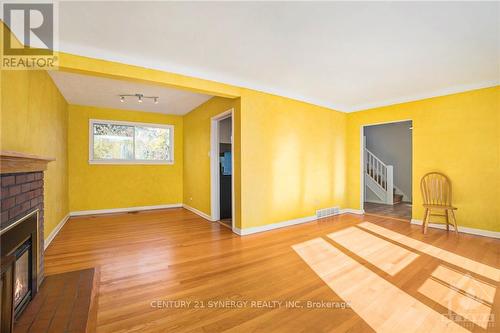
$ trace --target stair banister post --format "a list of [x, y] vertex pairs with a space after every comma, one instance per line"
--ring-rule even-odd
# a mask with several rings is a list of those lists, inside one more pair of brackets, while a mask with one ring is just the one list
[[393, 167], [392, 165], [388, 165], [387, 168], [387, 190], [386, 188], [387, 194], [387, 204], [393, 204], [393, 190], [394, 186], [393, 181]]
[[367, 149], [364, 149], [363, 162], [364, 172], [367, 172], [368, 168], [368, 156], [366, 150]]

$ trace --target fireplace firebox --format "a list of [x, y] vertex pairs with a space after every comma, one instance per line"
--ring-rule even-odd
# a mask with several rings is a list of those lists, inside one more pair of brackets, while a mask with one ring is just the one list
[[15, 253], [15, 257], [14, 290], [14, 317], [17, 318], [31, 299], [32, 294], [31, 287], [31, 282], [33, 274], [31, 269], [32, 265], [31, 239], [29, 239], [19, 246]]
[[10, 298], [8, 293], [2, 294], [2, 306], [7, 302], [12, 302], [13, 314], [13, 319], [17, 319], [32, 298], [36, 293], [38, 289], [38, 285], [37, 281], [38, 275], [38, 248], [39, 232], [38, 223], [39, 211], [35, 210], [16, 221], [8, 227], [1, 230], [0, 241], [0, 247], [2, 256], [14, 257], [13, 270], [13, 279], [12, 284], [13, 292]]

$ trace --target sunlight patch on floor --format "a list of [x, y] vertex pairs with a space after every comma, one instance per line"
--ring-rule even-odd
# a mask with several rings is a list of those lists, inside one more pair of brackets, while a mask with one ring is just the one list
[[470, 274], [464, 274], [439, 265], [436, 269], [418, 290], [422, 294], [462, 317], [486, 329], [492, 321], [491, 313], [491, 309], [495, 294], [496, 288], [486, 283], [473, 278]]
[[464, 274], [456, 270], [440, 265], [434, 271], [431, 276], [436, 278], [446, 283], [455, 288], [462, 290], [466, 293], [476, 298], [479, 298], [491, 304], [493, 303], [496, 291], [496, 287], [488, 283], [473, 277], [469, 274]]
[[292, 248], [330, 288], [345, 301], [350, 303], [353, 310], [369, 325], [378, 332], [468, 332], [468, 331], [406, 293], [339, 250], [322, 238], [317, 238], [291, 246]]
[[495, 268], [470, 259], [445, 250], [423, 242], [379, 226], [369, 222], [364, 222], [357, 225], [362, 228], [378, 234], [384, 237], [431, 256], [443, 261], [479, 275], [486, 277], [497, 282], [500, 282], [500, 270]]
[[345, 248], [359, 256], [385, 272], [393, 276], [406, 267], [418, 257], [418, 254], [407, 250], [399, 246], [371, 234], [356, 227], [350, 227], [334, 233], [326, 235], [331, 239]]

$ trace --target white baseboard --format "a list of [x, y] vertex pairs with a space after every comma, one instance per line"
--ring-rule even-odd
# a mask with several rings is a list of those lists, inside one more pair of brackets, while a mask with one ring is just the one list
[[[64, 223], [60, 223], [47, 239], [48, 243], [45, 245], [47, 246], [67, 220], [70, 217], [105, 214], [128, 212], [150, 210], [182, 207], [192, 212], [209, 221], [214, 222], [215, 220], [209, 215], [197, 209], [185, 204], [166, 204], [168, 205], [146, 206], [110, 209], [92, 210], [70, 212], [65, 219]], [[310, 222], [317, 220], [316, 215], [309, 216], [276, 223], [255, 227], [241, 229], [233, 226], [233, 231], [239, 235], [248, 235], [294, 225]], [[340, 209], [337, 215], [349, 213], [352, 214], [364, 214], [364, 210], [347, 208], [345, 209]]]
[[162, 209], [173, 208], [179, 208], [183, 206], [182, 204], [178, 203], [176, 204], [169, 204], [149, 206], [140, 206], [136, 207], [118, 208], [108, 209], [92, 210], [78, 211], [70, 212], [70, 217], [77, 216], [95, 215], [104, 214], [118, 213], [127, 212], [141, 211], [150, 210]]
[[364, 210], [360, 209], [353, 209], [345, 208], [347, 209], [342, 209], [340, 210], [340, 214], [344, 214], [347, 213], [361, 215], [365, 213]]
[[70, 215], [69, 212], [58, 224], [52, 231], [44, 241], [44, 250], [46, 250], [50, 244], [59, 232], [69, 219]]
[[261, 226], [246, 228], [241, 229], [234, 227], [233, 230], [237, 234], [242, 236], [271, 230], [290, 226], [309, 222], [317, 220], [316, 214], [312, 216], [309, 216], [290, 220]]
[[[317, 215], [311, 215], [313, 216], [308, 216], [300, 218], [289, 220], [271, 224], [256, 227], [246, 228], [240, 229], [242, 228], [233, 227], [233, 232], [241, 236], [268, 231], [275, 229], [306, 223], [311, 222], [318, 220]], [[364, 214], [364, 210], [354, 209], [340, 209], [337, 215], [348, 213], [355, 214]], [[323, 218], [327, 218], [331, 216], [326, 216]]]
[[183, 204], [182, 207], [192, 212], [209, 221], [214, 222], [215, 220], [209, 215], [197, 209], [185, 204]]
[[[500, 232], [491, 231], [485, 230], [466, 227], [458, 226], [458, 231], [464, 233], [480, 236], [482, 236], [500, 239]], [[429, 223], [428, 225], [429, 227], [439, 229], [446, 230], [446, 224], [433, 223]], [[418, 219], [411, 219], [411, 224], [418, 225], [422, 225], [423, 221]], [[451, 225], [450, 230], [454, 230], [453, 225], [452, 227]]]

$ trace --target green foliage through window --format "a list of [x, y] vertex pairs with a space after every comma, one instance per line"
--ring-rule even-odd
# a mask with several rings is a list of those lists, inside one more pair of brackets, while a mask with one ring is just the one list
[[149, 161], [168, 162], [172, 161], [171, 153], [172, 147], [171, 140], [172, 132], [171, 127], [158, 127], [152, 126], [104, 123], [96, 123], [92, 123], [93, 143], [93, 160], [100, 160]]

